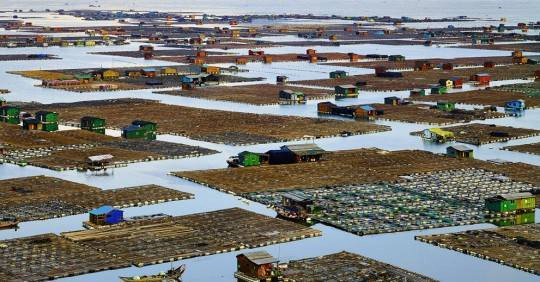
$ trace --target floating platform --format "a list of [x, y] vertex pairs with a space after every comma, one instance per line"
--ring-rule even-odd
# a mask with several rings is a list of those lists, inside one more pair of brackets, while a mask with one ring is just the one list
[[509, 80], [529, 78], [534, 76], [534, 71], [538, 69], [538, 66], [532, 65], [509, 65], [505, 66], [497, 66], [493, 68], [471, 68], [455, 69], [451, 71], [438, 70], [420, 71], [403, 71], [403, 78], [390, 78], [378, 77], [374, 74], [370, 74], [349, 76], [345, 78], [296, 81], [289, 83], [298, 86], [308, 86], [333, 87], [336, 85], [351, 84], [355, 85], [359, 81], [368, 81], [367, 85], [360, 88], [364, 91], [400, 91], [421, 88], [425, 89], [430, 88], [430, 85], [438, 83], [440, 79], [447, 79], [454, 76], [464, 77], [466, 83], [470, 76], [479, 73], [486, 73], [491, 74], [493, 80]]
[[19, 281], [43, 281], [107, 270], [128, 267], [130, 263], [119, 258], [98, 251], [80, 244], [76, 244], [64, 238], [54, 234], [44, 234], [34, 236], [8, 240], [0, 241], [0, 277], [4, 282]]
[[287, 265], [283, 272], [283, 281], [311, 281], [316, 282], [339, 281], [399, 281], [422, 282], [428, 282], [437, 281], [428, 277], [362, 256], [347, 252], [341, 252], [324, 256], [291, 261]]
[[456, 251], [483, 259], [492, 261], [538, 275], [540, 275], [540, 265], [538, 255], [538, 243], [540, 240], [540, 224], [530, 224], [528, 225], [519, 225], [494, 229], [474, 230], [464, 232], [436, 235], [416, 236], [415, 239], [426, 243]]
[[[474, 123], [470, 124], [447, 127], [441, 129], [452, 132], [458, 142], [475, 145], [483, 145], [492, 143], [505, 142], [513, 140], [532, 137], [540, 135], [540, 130], [495, 125], [485, 124]], [[421, 135], [423, 132], [413, 132], [412, 135]]]
[[[401, 175], [470, 168], [477, 168], [503, 174], [511, 178], [512, 180], [534, 184], [540, 183], [540, 167], [521, 163], [510, 163], [499, 165], [481, 160], [452, 158], [429, 152], [417, 150], [410, 150], [388, 151], [373, 148], [371, 149], [360, 149], [345, 151], [328, 152], [321, 161], [286, 165], [267, 165], [254, 167], [175, 172], [174, 175], [221, 191], [236, 194], [301, 189], [311, 189], [332, 186], [355, 185], [382, 182], [380, 181], [391, 182], [399, 180]], [[245, 179], [249, 179], [250, 185], [245, 185]]]
[[118, 189], [104, 190], [86, 185], [45, 176], [33, 176], [29, 177], [0, 180], [0, 192], [3, 196], [0, 200], [0, 216], [13, 217], [22, 222], [24, 221], [41, 220], [84, 213], [103, 205], [110, 205], [118, 207], [130, 207], [147, 205], [194, 198], [192, 194], [187, 193], [155, 185], [148, 185]]
[[[481, 223], [487, 221], [484, 209], [484, 199], [499, 194], [533, 190], [533, 185], [511, 181], [500, 174], [478, 169], [465, 169], [433, 172], [408, 175], [401, 180], [394, 183], [357, 185], [298, 190], [308, 199], [313, 202], [313, 209], [308, 215], [313, 221], [332, 226], [357, 235], [397, 232]], [[241, 194], [246, 198], [273, 207], [277, 210], [286, 209], [282, 204], [282, 197], [289, 192], [266, 192]]]
[[320, 231], [289, 222], [265, 216], [237, 208], [183, 216], [129, 222], [107, 228], [61, 233], [64, 237], [74, 242], [126, 260], [137, 266], [141, 266], [221, 253], [234, 251], [246, 248], [253, 248], [302, 239], [321, 235]]
[[354, 135], [366, 134], [391, 130], [391, 127], [369, 123], [354, 123], [336, 120], [286, 116], [265, 115], [204, 109], [164, 104], [152, 100], [132, 99], [88, 101], [83, 102], [39, 105], [29, 105], [22, 107], [24, 111], [45, 110], [58, 112], [62, 122], [77, 122], [81, 116], [96, 116], [106, 119], [109, 126], [120, 128], [136, 119], [150, 120], [158, 124], [158, 134], [171, 134], [208, 142], [235, 145], [273, 143], [305, 139], [309, 135], [317, 138], [338, 136], [343, 131], [350, 132]]

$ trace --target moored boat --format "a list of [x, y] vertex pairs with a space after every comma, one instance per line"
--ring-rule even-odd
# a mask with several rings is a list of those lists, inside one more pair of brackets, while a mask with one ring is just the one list
[[175, 269], [173, 268], [166, 272], [162, 272], [156, 275], [135, 276], [131, 277], [120, 277], [121, 280], [125, 282], [182, 282], [182, 276], [185, 271], [185, 265], [182, 265]]

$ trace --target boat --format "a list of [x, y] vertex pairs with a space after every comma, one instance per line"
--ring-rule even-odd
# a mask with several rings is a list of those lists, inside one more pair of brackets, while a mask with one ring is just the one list
[[0, 229], [4, 229], [17, 228], [18, 224], [18, 221], [13, 217], [2, 217], [4, 218], [0, 218]]
[[135, 276], [131, 277], [120, 277], [121, 280], [125, 282], [182, 282], [182, 276], [185, 271], [185, 265], [182, 265], [175, 269], [171, 267], [171, 269], [165, 273], [166, 272], [162, 272], [156, 275]]

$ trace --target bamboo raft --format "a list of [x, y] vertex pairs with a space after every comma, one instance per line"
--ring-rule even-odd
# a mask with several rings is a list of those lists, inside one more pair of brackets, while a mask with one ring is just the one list
[[63, 233], [62, 236], [77, 244], [81, 244], [108, 254], [128, 261], [137, 266], [141, 266], [221, 253], [229, 252], [247, 248], [252, 248], [311, 237], [321, 235], [320, 231], [289, 222], [261, 215], [238, 208], [217, 211], [176, 217], [132, 222], [127, 222], [117, 227], [78, 231]]
[[84, 274], [92, 272], [128, 267], [129, 263], [120, 259], [97, 251], [91, 248], [76, 244], [66, 239], [54, 234], [43, 234], [36, 236], [0, 241], [0, 277], [4, 281], [8, 282], [13, 281], [43, 281]]
[[531, 224], [527, 225], [519, 225], [494, 229], [478, 230], [455, 233], [435, 235], [417, 236], [414, 239], [427, 243], [484, 259], [492, 261], [538, 275], [540, 275], [540, 260], [538, 256], [538, 243], [540, 240], [540, 224]]
[[303, 259], [289, 262], [283, 273], [283, 281], [293, 282], [308, 281], [318, 282], [335, 281], [348, 281], [352, 282], [357, 281], [389, 281], [431, 282], [437, 280], [384, 263], [359, 255], [343, 251], [343, 252], [328, 255], [319, 257]]
[[3, 196], [0, 200], [0, 216], [13, 217], [20, 221], [40, 220], [76, 214], [80, 214], [103, 205], [111, 205], [117, 207], [124, 207], [141, 206], [165, 202], [189, 199], [193, 198], [192, 194], [187, 193], [155, 185], [150, 185], [106, 190], [60, 179], [43, 176], [28, 177], [0, 180], [0, 192]]

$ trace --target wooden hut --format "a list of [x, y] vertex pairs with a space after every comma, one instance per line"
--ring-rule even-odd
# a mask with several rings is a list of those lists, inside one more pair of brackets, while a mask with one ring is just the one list
[[304, 93], [287, 89], [285, 89], [280, 91], [278, 95], [280, 103], [292, 103], [305, 104], [306, 102], [306, 97]]
[[255, 252], [240, 254], [236, 256], [237, 262], [237, 271], [234, 275], [237, 280], [240, 281], [250, 282], [257, 281], [272, 281], [272, 277], [277, 275], [275, 271], [277, 267], [278, 260], [273, 257], [265, 251], [257, 251]]
[[308, 218], [310, 213], [313, 209], [314, 205], [314, 201], [306, 194], [302, 192], [298, 191], [285, 192], [287, 193], [282, 194], [281, 204], [286, 213], [286, 217], [295, 219], [299, 219], [304, 220]]
[[344, 78], [348, 76], [348, 73], [345, 71], [341, 70], [337, 70], [329, 73], [329, 77], [334, 79], [337, 78]]
[[434, 69], [435, 65], [426, 60], [417, 60], [419, 61], [415, 61], [414, 71], [426, 71]]
[[300, 144], [296, 145], [286, 145], [281, 147], [281, 150], [291, 152], [295, 157], [296, 162], [315, 162], [320, 160], [326, 151], [321, 148], [315, 144]]
[[452, 77], [449, 79], [453, 82], [452, 83], [453, 88], [455, 88], [459, 89], [463, 87], [464, 82], [464, 78], [462, 77]]
[[473, 81], [480, 85], [489, 85], [492, 79], [490, 74], [484, 73], [481, 73], [473, 75], [470, 77], [470, 81]]
[[358, 89], [356, 86], [352, 85], [337, 85], [339, 86], [335, 86], [335, 94], [336, 98], [354, 98], [358, 97]]
[[338, 106], [330, 102], [321, 102], [317, 104], [317, 110], [319, 114], [331, 114], [333, 113], [333, 109], [337, 107]]
[[279, 85], [283, 85], [287, 84], [288, 80], [288, 77], [286, 76], [277, 76], [276, 79], [276, 83]]
[[384, 104], [389, 105], [396, 106], [401, 104], [402, 102], [401, 98], [394, 96], [390, 96], [392, 97], [385, 97], [384, 100]]
[[22, 128], [25, 130], [37, 130], [41, 131], [42, 130], [42, 126], [41, 122], [37, 119], [32, 117], [28, 117], [28, 118], [23, 119], [23, 123]]
[[389, 61], [394, 62], [400, 62], [405, 61], [405, 56], [401, 55], [390, 55], [388, 58]]
[[473, 149], [463, 145], [453, 145], [446, 148], [448, 158], [449, 157], [458, 158], [468, 158], [472, 159], [474, 158]]

